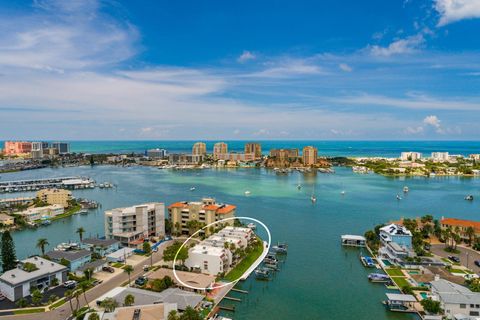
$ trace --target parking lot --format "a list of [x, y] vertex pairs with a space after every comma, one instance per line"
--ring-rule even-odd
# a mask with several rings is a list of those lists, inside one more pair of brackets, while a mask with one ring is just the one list
[[[475, 273], [480, 274], [480, 268], [474, 264], [474, 261], [480, 261], [480, 252], [475, 251], [471, 249], [462, 247], [456, 247], [460, 252], [459, 254], [451, 253], [444, 251], [445, 244], [431, 244], [431, 252], [436, 255], [447, 258], [449, 255], [460, 257], [460, 264], [474, 271]], [[468, 261], [468, 266], [467, 264]]]

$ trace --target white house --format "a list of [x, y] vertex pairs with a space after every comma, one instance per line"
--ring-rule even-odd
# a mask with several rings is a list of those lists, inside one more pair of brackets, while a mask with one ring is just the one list
[[414, 254], [412, 250], [412, 233], [408, 229], [401, 225], [391, 224], [384, 227], [380, 228], [380, 232], [379, 236], [382, 244], [379, 250], [379, 256], [390, 261], [395, 264], [402, 263], [404, 259], [410, 256], [413, 256]]
[[431, 282], [431, 287], [432, 295], [434, 299], [441, 302], [441, 307], [444, 311], [448, 319], [455, 319], [459, 318], [466, 319], [477, 319], [480, 315], [480, 293], [473, 292], [465, 287], [437, 277], [436, 280]]
[[[41, 290], [52, 285], [56, 278], [59, 285], [60, 284], [67, 280], [68, 267], [36, 256], [23, 260], [18, 264], [17, 268], [7, 271], [0, 276], [0, 290], [6, 298], [12, 301], [16, 301], [21, 298], [29, 296], [31, 288], [37, 288]], [[26, 267], [27, 263], [35, 266], [35, 270], [27, 271]]]
[[188, 268], [197, 269], [204, 273], [212, 275], [216, 275], [220, 273], [227, 272], [232, 262], [232, 256], [231, 251], [222, 247], [216, 247], [201, 243], [195, 246], [189, 250], [189, 254], [188, 258], [185, 263]]

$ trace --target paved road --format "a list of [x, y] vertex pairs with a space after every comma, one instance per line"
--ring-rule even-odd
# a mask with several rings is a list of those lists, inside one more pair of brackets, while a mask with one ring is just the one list
[[[43, 313], [33, 313], [35, 314], [1, 316], [0, 319], [31, 320], [66, 320], [71, 313], [70, 304], [67, 302], [59, 308], [49, 312]], [[102, 296], [102, 295], [119, 286], [126, 281], [128, 281], [128, 274], [123, 272], [109, 280], [87, 291], [87, 300], [90, 302]], [[137, 264], [130, 276], [132, 280], [145, 273], [143, 270], [143, 265], [150, 263], [150, 257], [147, 257], [141, 262]], [[154, 253], [153, 259], [153, 263], [159, 262], [162, 258], [164, 249], [170, 244], [174, 242], [173, 240], [162, 243], [158, 248], [158, 252]], [[86, 304], [83, 294], [79, 299], [80, 308], [86, 305]], [[75, 310], [76, 305], [75, 298], [72, 302]]]
[[[460, 262], [463, 266], [469, 267], [467, 268], [472, 269], [475, 273], [480, 274], [480, 268], [474, 264], [475, 259], [480, 261], [480, 252], [472, 250], [473, 249], [462, 247], [456, 247], [460, 252], [459, 254], [455, 254], [444, 251], [445, 245], [443, 244], [431, 244], [431, 252], [436, 255], [443, 257], [447, 257], [450, 255], [456, 256], [460, 258]], [[468, 258], [466, 257], [468, 252]], [[467, 259], [468, 261], [468, 266], [467, 265]]]

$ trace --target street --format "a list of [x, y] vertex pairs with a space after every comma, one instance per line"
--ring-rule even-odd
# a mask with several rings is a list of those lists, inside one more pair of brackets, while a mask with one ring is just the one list
[[[480, 274], [480, 268], [474, 264], [475, 259], [480, 261], [480, 252], [475, 251], [472, 249], [458, 246], [457, 248], [460, 252], [459, 254], [451, 253], [444, 251], [445, 244], [431, 244], [431, 253], [445, 258], [451, 255], [459, 257], [462, 265], [474, 271], [475, 273]], [[468, 260], [468, 265], [466, 264]], [[468, 258], [467, 256], [468, 253]]]

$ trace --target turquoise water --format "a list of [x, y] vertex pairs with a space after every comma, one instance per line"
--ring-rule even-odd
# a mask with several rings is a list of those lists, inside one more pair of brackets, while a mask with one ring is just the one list
[[[271, 140], [267, 141], [259, 141], [262, 145], [263, 154], [267, 154], [269, 149], [276, 148], [302, 148], [308, 145], [316, 146], [319, 150], [319, 154], [325, 156], [383, 156], [390, 157], [399, 156], [400, 152], [405, 151], [414, 151], [421, 152], [427, 155], [434, 151], [447, 151], [453, 154], [459, 154], [466, 155], [474, 153], [480, 153], [480, 142], [476, 141], [316, 141], [278, 140]], [[172, 152], [190, 152], [192, 146], [195, 141], [71, 141], [71, 152], [78, 152], [101, 153], [118, 153], [143, 152], [148, 149], [155, 148], [164, 148]], [[236, 151], [242, 151], [246, 141], [237, 140], [235, 141], [226, 141], [229, 146], [229, 150]], [[212, 151], [213, 145], [216, 141], [205, 141], [207, 145], [207, 150]], [[4, 145], [1, 140], [0, 145]]]
[[[143, 167], [129, 167], [98, 166], [55, 169], [49, 168], [1, 175], [3, 180], [70, 175], [83, 175], [92, 177], [99, 182], [107, 181], [115, 183], [118, 188], [74, 191], [74, 196], [97, 200], [102, 204], [102, 208], [86, 216], [79, 215], [54, 222], [50, 226], [13, 233], [19, 258], [38, 253], [35, 243], [38, 238], [47, 237], [52, 245], [69, 240], [77, 240], [76, 229], [82, 225], [87, 231], [87, 235], [103, 235], [103, 210], [150, 201], [161, 201], [167, 204], [183, 200], [197, 200], [204, 196], [211, 196], [222, 202], [238, 205], [238, 215], [254, 217], [264, 222], [270, 228], [274, 242], [285, 241], [289, 243], [289, 253], [281, 270], [271, 282], [258, 282], [251, 278], [240, 285], [249, 292], [248, 296], [234, 293], [230, 295], [243, 299], [241, 303], [229, 302], [225, 304], [236, 306], [236, 312], [230, 315], [236, 320], [251, 319], [350, 319], [354, 316], [356, 320], [383, 319], [411, 319], [411, 316], [386, 312], [381, 303], [386, 293], [385, 286], [368, 283], [367, 276], [370, 271], [364, 268], [359, 260], [359, 249], [345, 249], [340, 246], [340, 234], [361, 234], [375, 225], [393, 219], [431, 214], [437, 218], [448, 216], [478, 220], [480, 201], [463, 201], [467, 193], [479, 197], [480, 179], [451, 177], [425, 178], [391, 178], [375, 175], [355, 175], [347, 168], [336, 168], [336, 174], [303, 175], [296, 173], [280, 176], [263, 169], [214, 170], [194, 171], [174, 171]], [[410, 191], [401, 202], [395, 199], [396, 194], [401, 192], [404, 185], [409, 185]], [[312, 205], [309, 199], [314, 183], [317, 200], [316, 205]], [[295, 186], [300, 181], [304, 187], [299, 192]], [[247, 198], [243, 193], [247, 190], [252, 192]], [[197, 187], [193, 193], [189, 191], [191, 186]], [[340, 193], [341, 189], [347, 191], [343, 197]]]

